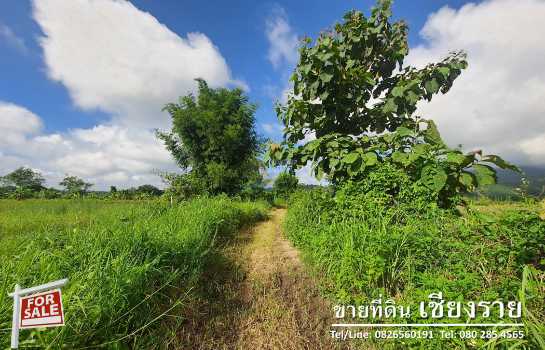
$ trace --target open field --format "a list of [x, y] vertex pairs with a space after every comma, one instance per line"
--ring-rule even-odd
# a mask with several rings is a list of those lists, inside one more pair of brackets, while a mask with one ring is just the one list
[[[116, 349], [305, 349], [383, 348], [397, 349], [426, 347], [430, 349], [503, 348], [539, 349], [544, 338], [545, 277], [542, 272], [544, 266], [545, 222], [539, 218], [541, 202], [517, 202], [473, 201], [459, 212], [431, 208], [424, 212], [408, 212], [401, 207], [391, 211], [364, 201], [335, 202], [325, 190], [305, 190], [292, 196], [287, 209], [273, 209], [260, 202], [242, 202], [222, 197], [193, 200], [172, 206], [162, 201], [52, 200], [0, 201], [1, 314], [2, 346], [7, 346], [10, 324], [11, 304], [7, 294], [16, 282], [28, 286], [66, 277], [71, 280], [63, 290], [67, 326], [49, 330], [21, 331], [22, 344], [35, 348], [55, 348], [63, 344], [71, 348], [98, 347]], [[330, 325], [335, 322], [333, 308], [336, 304], [362, 304], [378, 297], [391, 298], [399, 305], [411, 305], [434, 291], [442, 291], [446, 300], [523, 300], [526, 338], [518, 342], [507, 340], [430, 340], [333, 342], [329, 336]], [[497, 321], [493, 312], [491, 318], [473, 321]]]
[[[120, 202], [85, 200], [23, 201], [0, 201], [0, 282], [0, 323], [2, 348], [8, 346], [11, 323], [11, 303], [7, 295], [16, 282], [26, 287], [62, 278], [69, 278], [69, 284], [62, 290], [67, 326], [45, 331], [21, 331], [21, 346], [58, 348], [62, 344], [69, 349], [102, 344], [109, 348], [163, 348], [176, 339], [176, 326], [182, 319], [178, 313], [197, 287], [205, 265], [209, 264], [219, 246], [225, 243], [239, 228], [265, 217], [266, 204], [234, 201], [226, 198], [210, 199], [198, 199], [171, 207], [159, 201], [141, 202]], [[170, 319], [162, 323], [158, 331], [159, 319]]]

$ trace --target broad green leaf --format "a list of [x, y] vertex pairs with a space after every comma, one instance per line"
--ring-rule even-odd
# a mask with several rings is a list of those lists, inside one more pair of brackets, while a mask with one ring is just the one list
[[409, 102], [409, 103], [413, 105], [417, 103], [419, 99], [419, 96], [415, 93], [413, 91], [409, 91], [407, 94], [407, 99]]
[[374, 152], [367, 152], [364, 156], [365, 165], [369, 166], [373, 166], [374, 165], [378, 162], [378, 158], [376, 153]]
[[343, 162], [349, 164], [351, 164], [355, 162], [360, 156], [360, 154], [355, 152], [353, 152], [343, 157]]
[[466, 187], [466, 188], [471, 190], [472, 189], [477, 185], [475, 175], [471, 173], [463, 171], [460, 175], [458, 179], [460, 183]]
[[300, 70], [305, 74], [308, 74], [310, 71], [312, 67], [312, 64], [310, 63], [302, 66], [300, 66]]
[[305, 148], [310, 151], [313, 151], [320, 146], [320, 140], [313, 140], [309, 142], [305, 145]]
[[499, 168], [512, 170], [516, 172], [521, 172], [520, 168], [506, 161], [500, 157], [496, 155], [487, 155], [481, 160], [483, 161], [492, 163], [499, 167]]
[[361, 158], [359, 158], [348, 167], [348, 171], [351, 176], [354, 175], [358, 174], [362, 167], [363, 161], [362, 163]]
[[428, 146], [427, 144], [417, 144], [412, 148], [410, 153], [409, 154], [407, 162], [412, 163], [421, 157], [426, 153]]
[[330, 82], [333, 77], [333, 74], [324, 72], [323, 71], [320, 75], [320, 80], [326, 83]]
[[476, 154], [474, 153], [469, 153], [464, 155], [465, 157], [464, 161], [462, 163], [460, 166], [462, 167], [466, 167], [470, 165], [471, 164], [476, 161]]
[[401, 126], [402, 127], [397, 128], [396, 133], [399, 137], [413, 136], [413, 131], [405, 127]]
[[309, 88], [310, 98], [314, 99], [314, 98], [318, 97], [316, 95], [317, 91], [320, 86], [320, 81], [321, 80], [317, 79], [311, 84], [310, 84]]
[[477, 179], [478, 185], [481, 186], [492, 185], [496, 183], [497, 179], [495, 170], [491, 167], [487, 165], [479, 164], [475, 164], [472, 168], [474, 169], [475, 175]]
[[382, 137], [385, 142], [390, 143], [392, 142], [394, 137], [394, 133], [388, 133], [382, 136]]
[[315, 175], [318, 180], [320, 180], [322, 179], [324, 175], [324, 171], [321, 166], [322, 165], [318, 165], [315, 170]]
[[445, 185], [447, 180], [447, 175], [442, 168], [438, 168], [432, 165], [428, 165], [423, 168], [421, 174], [421, 180], [424, 185], [429, 188], [435, 191], [435, 192], [439, 192]]
[[428, 148], [428, 145], [426, 144], [416, 144], [412, 149], [412, 153], [413, 153], [416, 155], [420, 156], [425, 154]]
[[447, 162], [458, 165], [462, 165], [466, 159], [466, 156], [460, 153], [456, 152], [449, 152], [447, 155]]
[[268, 163], [270, 160], [270, 151], [268, 152], [266, 152], [263, 157], [262, 161], [265, 163]]
[[375, 85], [376, 83], [372, 76], [369, 74], [365, 74], [363, 77], [365, 82], [370, 85]]
[[427, 128], [424, 133], [424, 137], [425, 141], [429, 142], [429, 143], [434, 145], [445, 146], [443, 142], [437, 127], [433, 120], [427, 120]]
[[397, 86], [393, 88], [391, 94], [392, 92], [392, 96], [399, 97], [403, 96], [404, 92], [404, 88], [401, 86]]
[[397, 163], [400, 163], [406, 166], [408, 158], [408, 154], [399, 151], [395, 151], [392, 155], [392, 160]]
[[282, 150], [279, 150], [275, 151], [273, 155], [276, 160], [279, 161], [283, 159], [284, 152]]
[[335, 158], [331, 158], [329, 162], [329, 166], [331, 169], [335, 169], [335, 167], [339, 164], [339, 160]]
[[438, 92], [440, 87], [440, 86], [436, 80], [432, 78], [432, 79], [425, 82], [424, 86], [427, 92], [431, 94], [434, 94]]
[[438, 68], [439, 73], [443, 76], [444, 79], [447, 79], [450, 73], [450, 69], [447, 67], [443, 66]]
[[387, 100], [382, 109], [384, 113], [392, 113], [397, 111], [397, 105], [394, 100], [395, 99], [391, 98]]
[[321, 94], [320, 95], [320, 100], [324, 101], [325, 100], [328, 98], [329, 94], [329, 93], [327, 90], [325, 91]]
[[329, 142], [328, 141], [327, 146], [333, 148], [337, 148], [339, 145], [340, 144], [336, 141], [334, 140]]

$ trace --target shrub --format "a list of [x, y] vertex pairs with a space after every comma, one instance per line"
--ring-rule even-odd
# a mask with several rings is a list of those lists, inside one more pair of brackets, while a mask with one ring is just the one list
[[298, 185], [298, 178], [293, 174], [284, 171], [279, 174], [276, 178], [273, 185], [273, 190], [275, 195], [283, 198], [287, 198], [290, 194], [296, 190]]
[[[415, 305], [433, 292], [442, 291], [446, 300], [518, 300], [524, 266], [532, 266], [545, 279], [545, 223], [535, 210], [506, 210], [493, 214], [476, 210], [470, 205], [465, 216], [461, 216], [454, 211], [424, 204], [421, 210], [411, 205], [410, 198], [399, 195], [410, 182], [398, 173], [384, 174], [376, 173], [369, 182], [341, 186], [335, 194], [322, 190], [297, 192], [291, 199], [285, 226], [288, 236], [325, 278], [324, 285], [333, 298], [343, 303], [367, 303], [381, 294], [386, 298], [393, 298], [398, 305]], [[528, 295], [528, 309], [543, 323], [545, 319], [542, 309], [545, 299], [545, 285]], [[407, 198], [407, 202], [395, 203], [394, 198]], [[537, 339], [529, 337], [528, 344]], [[410, 340], [411, 345], [419, 342]], [[436, 348], [428, 344], [426, 348]], [[477, 343], [483, 346], [484, 340]]]

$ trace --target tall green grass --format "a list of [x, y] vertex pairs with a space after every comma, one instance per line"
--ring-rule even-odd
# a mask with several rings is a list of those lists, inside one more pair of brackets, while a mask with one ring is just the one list
[[20, 337], [22, 346], [45, 348], [79, 348], [87, 346], [113, 348], [163, 348], [170, 337], [175, 337], [175, 329], [158, 332], [154, 329], [164, 317], [174, 316], [182, 320], [184, 315], [179, 313], [184, 302], [198, 282], [205, 265], [218, 245], [225, 241], [243, 225], [257, 221], [265, 215], [265, 204], [240, 202], [224, 198], [198, 199], [171, 207], [161, 202], [113, 202], [86, 200], [24, 201], [0, 201], [0, 330], [0, 345], [7, 348], [11, 323], [11, 298], [6, 296], [18, 282], [23, 288], [62, 278], [69, 278], [69, 284], [62, 289], [66, 327], [44, 330], [23, 330]]
[[[417, 306], [419, 301], [426, 301], [429, 293], [442, 291], [445, 300], [481, 300], [485, 301], [525, 299], [525, 320], [527, 337], [517, 345], [515, 339], [496, 344], [500, 349], [516, 345], [520, 348], [539, 349], [544, 336], [545, 308], [545, 221], [539, 218], [537, 210], [504, 208], [500, 210], [482, 211], [470, 206], [464, 215], [431, 206], [421, 211], [406, 205], [386, 207], [365, 196], [336, 197], [322, 191], [296, 193], [290, 202], [285, 226], [288, 237], [303, 251], [305, 258], [325, 276], [325, 290], [338, 302], [348, 304], [368, 303], [382, 294], [384, 299], [391, 298], [399, 305]], [[436, 339], [432, 341], [424, 340], [405, 340], [392, 343], [381, 341], [380, 346], [396, 349], [413, 348], [440, 349], [445, 348], [478, 348], [486, 345], [486, 340], [452, 340]], [[471, 322], [494, 322], [494, 315], [487, 319], [476, 319]], [[418, 323], [423, 320], [413, 317], [410, 321]], [[521, 294], [521, 287], [532, 285]]]

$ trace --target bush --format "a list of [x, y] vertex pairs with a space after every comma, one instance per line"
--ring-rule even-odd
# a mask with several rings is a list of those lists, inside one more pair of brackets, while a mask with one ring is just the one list
[[298, 178], [294, 175], [288, 172], [281, 172], [276, 178], [273, 185], [273, 189], [275, 196], [280, 197], [285, 199], [289, 197], [290, 194], [294, 192], [297, 188], [298, 184]]
[[[341, 186], [335, 195], [325, 190], [298, 192], [292, 197], [285, 225], [288, 237], [303, 251], [304, 255], [326, 278], [325, 285], [333, 298], [343, 303], [368, 303], [382, 294], [386, 298], [393, 298], [397, 305], [415, 305], [433, 292], [442, 291], [446, 300], [513, 300], [518, 298], [524, 266], [533, 266], [545, 279], [545, 222], [532, 210], [507, 210], [500, 213], [484, 213], [469, 207], [465, 216], [461, 217], [454, 211], [441, 209], [432, 205], [411, 207], [410, 202], [395, 202], [395, 198], [411, 199], [410, 193], [403, 195], [405, 183], [402, 176], [395, 174], [375, 176], [374, 181]], [[543, 324], [545, 317], [542, 307], [545, 303], [545, 286], [541, 285], [528, 300], [527, 305]], [[373, 190], [372, 184], [381, 187]], [[411, 340], [412, 345], [419, 340]]]
[[168, 198], [172, 197], [182, 199], [189, 199], [201, 195], [206, 195], [208, 194], [206, 182], [205, 180], [197, 176], [192, 172], [181, 174], [168, 174], [164, 175], [165, 180], [171, 185], [164, 192], [164, 196]]

